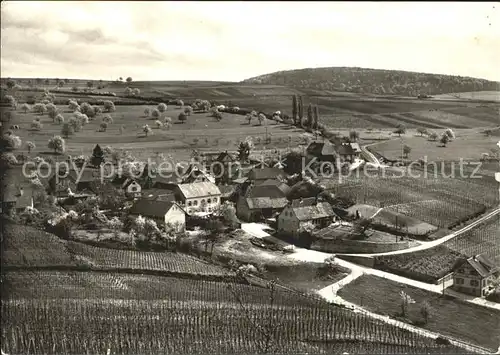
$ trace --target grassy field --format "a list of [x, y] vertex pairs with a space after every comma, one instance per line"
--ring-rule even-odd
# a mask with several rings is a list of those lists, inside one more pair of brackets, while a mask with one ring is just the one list
[[[400, 284], [389, 280], [370, 275], [363, 275], [339, 291], [339, 295], [349, 301], [362, 306], [376, 313], [393, 316], [401, 312], [401, 301], [400, 292], [403, 291], [413, 298], [417, 303], [410, 304], [406, 317], [409, 321], [419, 323], [424, 328], [461, 339], [496, 351], [500, 343], [500, 334], [497, 330], [500, 326], [500, 311], [485, 308], [450, 298], [443, 298], [438, 294]], [[425, 300], [429, 303], [430, 309], [428, 322], [424, 324], [424, 320], [420, 312], [420, 307]]]
[[[370, 149], [391, 160], [401, 159], [402, 155], [402, 148], [405, 144], [410, 147], [411, 151], [408, 157], [414, 160], [421, 159], [426, 159], [428, 163], [434, 162], [449, 161], [469, 160], [479, 162], [483, 153], [491, 153], [491, 149], [495, 148], [498, 138], [494, 137], [487, 137], [483, 134], [479, 133], [471, 133], [468, 131], [462, 135], [460, 131], [456, 132], [457, 137], [444, 147], [437, 141], [430, 141], [427, 137], [403, 136], [399, 139], [393, 139], [388, 141], [372, 144]], [[438, 134], [445, 130], [440, 130]]]
[[442, 94], [433, 96], [437, 99], [464, 99], [477, 100], [496, 101], [500, 101], [500, 91], [477, 91], [475, 92], [462, 92], [454, 94]]
[[500, 218], [496, 217], [477, 227], [436, 247], [414, 253], [377, 257], [375, 264], [377, 268], [398, 274], [407, 277], [425, 282], [431, 283], [453, 271], [459, 261], [472, 256], [483, 253], [500, 266], [500, 241], [498, 237], [498, 232], [500, 229]]
[[[256, 120], [248, 124], [243, 115], [224, 113], [222, 121], [218, 122], [207, 113], [193, 113], [184, 124], [176, 119], [183, 108], [171, 105], [161, 118], [170, 117], [172, 121], [170, 129], [158, 129], [155, 124], [156, 120], [144, 115], [144, 109], [148, 106], [151, 110], [155, 106], [137, 105], [131, 106], [116, 106], [116, 111], [109, 114], [113, 120], [105, 132], [100, 132], [99, 128], [103, 115], [91, 121], [78, 132], [66, 139], [67, 152], [73, 154], [90, 154], [93, 147], [97, 144], [128, 150], [135, 156], [139, 156], [143, 158], [154, 157], [156, 151], [171, 155], [179, 159], [184, 159], [190, 155], [193, 149], [204, 150], [235, 150], [239, 141], [251, 136], [256, 144], [256, 149], [283, 148], [297, 146], [302, 140], [299, 135], [305, 133], [300, 129], [270, 121], [262, 125]], [[19, 130], [15, 132], [24, 142], [29, 141], [34, 142], [37, 148], [30, 154], [52, 154], [47, 147], [48, 141], [53, 135], [61, 135], [62, 125], [54, 123], [47, 115], [40, 115], [30, 112], [26, 113], [18, 111], [9, 125], [16, 124], [20, 126]], [[31, 123], [35, 118], [39, 118], [43, 126], [41, 131], [31, 130]], [[66, 120], [74, 115], [65, 106], [61, 106], [62, 113]], [[147, 137], [141, 129], [146, 123], [153, 129]], [[271, 142], [266, 144], [266, 130]], [[27, 152], [24, 148], [20, 151]]]

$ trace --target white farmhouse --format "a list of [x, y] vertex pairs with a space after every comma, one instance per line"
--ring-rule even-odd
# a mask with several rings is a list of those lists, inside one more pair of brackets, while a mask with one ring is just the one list
[[155, 220], [158, 226], [164, 225], [167, 228], [173, 228], [177, 231], [183, 231], [185, 228], [185, 213], [181, 206], [174, 202], [170, 201], [143, 199], [140, 200], [136, 201], [130, 210], [130, 214], [136, 216], [142, 215], [141, 216]]
[[197, 182], [185, 184], [178, 184], [174, 193], [175, 199], [186, 211], [189, 214], [196, 212], [206, 212], [210, 213], [219, 208], [221, 201], [221, 193], [218, 187], [214, 183], [207, 181], [203, 182]]

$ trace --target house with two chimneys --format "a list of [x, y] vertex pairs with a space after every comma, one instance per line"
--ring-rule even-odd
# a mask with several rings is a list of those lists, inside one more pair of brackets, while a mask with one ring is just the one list
[[482, 254], [471, 257], [464, 261], [462, 263], [455, 271], [453, 275], [453, 280], [454, 282], [452, 288], [457, 291], [471, 295], [481, 297], [487, 296], [490, 288], [490, 285], [500, 270], [491, 260]]
[[337, 217], [330, 204], [315, 197], [299, 199], [289, 202], [280, 214], [277, 220], [277, 226], [278, 234], [289, 237], [298, 238], [302, 229], [306, 224], [310, 223], [317, 229], [325, 228], [335, 221]]

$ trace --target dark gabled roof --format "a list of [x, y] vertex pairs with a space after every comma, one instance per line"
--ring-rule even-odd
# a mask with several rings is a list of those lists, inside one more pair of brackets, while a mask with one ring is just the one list
[[491, 260], [488, 259], [485, 255], [481, 254], [467, 259], [467, 262], [478, 272], [481, 277], [487, 277], [494, 273], [497, 269]]
[[160, 176], [158, 175], [153, 178], [153, 186], [157, 185], [157, 186], [162, 184], [165, 185], [175, 185], [179, 184], [181, 179], [174, 173], [172, 173], [172, 174]]
[[77, 170], [70, 170], [68, 174], [68, 178], [69, 178], [76, 182], [77, 180], [80, 184], [81, 183], [96, 181], [100, 181], [101, 177], [100, 172], [100, 170], [94, 169], [83, 169], [83, 171], [81, 170], [75, 171]]
[[343, 143], [339, 145], [338, 144], [337, 149], [339, 154], [342, 155], [352, 155], [357, 154], [361, 152], [360, 147], [358, 143]]
[[175, 200], [175, 196], [173, 192], [174, 191], [169, 190], [153, 188], [150, 189], [142, 190], [142, 198], [144, 199], [161, 200], [169, 201], [173, 201]]
[[164, 217], [165, 215], [175, 203], [171, 201], [167, 201], [147, 199], [140, 199], [131, 207], [130, 212], [131, 214], [144, 216], [147, 217]]
[[288, 204], [288, 200], [284, 197], [277, 198], [265, 197], [257, 197], [255, 198], [246, 198], [246, 199], [249, 209], [269, 209], [267, 208], [279, 209], [283, 208]]
[[122, 184], [122, 188], [125, 189], [130, 185], [133, 183], [137, 183], [138, 184], [136, 180], [131, 178], [129, 178]]
[[334, 145], [327, 141], [323, 142], [311, 142], [307, 148], [307, 153], [309, 154], [317, 157], [322, 156], [335, 156], [336, 154], [336, 150]]
[[266, 185], [273, 185], [278, 187], [285, 195], [286, 196], [289, 192], [291, 188], [291, 187], [287, 185], [287, 184], [276, 179], [268, 179], [264, 181], [259, 183], [257, 183], [255, 184], [259, 186]]
[[258, 185], [256, 186], [249, 187], [245, 195], [245, 198], [250, 209], [278, 208], [283, 208], [289, 203], [284, 193], [275, 185]]
[[262, 197], [277, 198], [282, 198], [282, 197], [286, 198], [285, 194], [281, 190], [277, 185], [255, 185], [257, 186], [253, 186], [249, 187], [245, 195], [245, 197], [250, 198], [258, 198]]
[[278, 176], [286, 177], [286, 173], [282, 170], [277, 168], [271, 167], [265, 167], [263, 168], [253, 168], [248, 174], [248, 178], [251, 180], [263, 180], [274, 179]]
[[225, 198], [229, 198], [236, 190], [236, 186], [234, 185], [219, 185], [218, 187], [221, 193], [221, 197]]
[[228, 158], [232, 161], [235, 161], [234, 157], [226, 151], [225, 151], [223, 152], [222, 152], [217, 156], [216, 161], [222, 162], [227, 158]]
[[291, 207], [295, 214], [297, 218], [301, 221], [305, 221], [315, 219], [335, 216], [335, 213], [332, 208], [330, 204], [326, 202], [317, 202], [315, 197], [298, 200], [292, 200]]

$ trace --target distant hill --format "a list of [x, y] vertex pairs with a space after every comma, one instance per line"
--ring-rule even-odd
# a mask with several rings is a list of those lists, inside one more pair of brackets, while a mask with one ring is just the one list
[[409, 96], [416, 96], [420, 94], [435, 95], [439, 94], [478, 91], [491, 91], [500, 90], [500, 82], [491, 81], [467, 77], [401, 71], [342, 67], [327, 67], [323, 68], [310, 68], [276, 72], [243, 80], [243, 83], [278, 85], [319, 90], [344, 91], [348, 92], [372, 94], [389, 94]]

